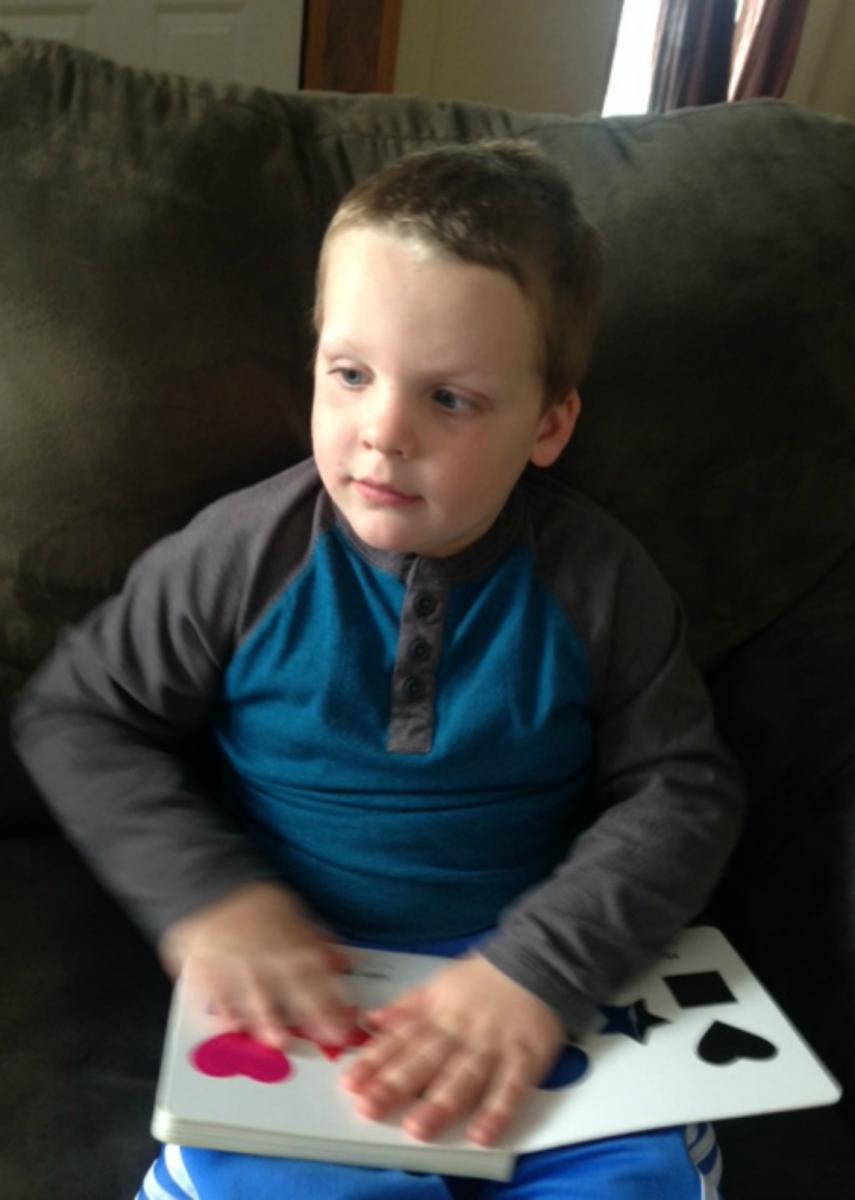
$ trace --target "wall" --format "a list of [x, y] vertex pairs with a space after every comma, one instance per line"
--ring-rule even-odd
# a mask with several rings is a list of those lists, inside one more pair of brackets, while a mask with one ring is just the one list
[[[504, 105], [525, 111], [562, 112], [570, 115], [600, 110], [605, 93], [622, 0], [403, 0], [395, 91], [439, 99], [461, 99]], [[815, 109], [841, 114], [855, 120], [855, 0], [811, 0], [798, 57], [785, 98]]]
[[432, 99], [456, 99], [491, 103], [534, 112], [560, 112], [570, 115], [599, 110], [604, 97], [622, 0], [403, 0], [395, 90], [399, 93], [417, 94]]
[[855, 120], [855, 4], [850, 0], [811, 0], [796, 63], [785, 98], [822, 111], [840, 114]]
[[32, 37], [67, 42], [128, 65], [282, 90], [297, 88], [299, 79], [303, 0], [0, 0], [0, 29], [16, 37]]

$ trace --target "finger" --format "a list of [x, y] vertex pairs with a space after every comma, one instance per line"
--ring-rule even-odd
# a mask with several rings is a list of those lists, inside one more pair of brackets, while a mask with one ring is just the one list
[[203, 1014], [215, 1016], [228, 1030], [242, 1031], [245, 1026], [245, 1013], [236, 1000], [223, 998], [208, 998], [200, 997], [198, 1011]]
[[281, 1048], [290, 1040], [287, 1019], [272, 990], [262, 980], [237, 976], [227, 981], [212, 977], [206, 987], [202, 976], [195, 980], [194, 993], [194, 1002], [200, 1006], [200, 1011], [216, 1017], [229, 1028], [242, 1031], [259, 1040]]
[[193, 1009], [201, 1016], [214, 1016], [228, 1028], [238, 1030], [243, 1028], [245, 1015], [239, 992], [233, 985], [229, 986], [215, 976], [210, 978], [202, 971], [195, 971], [186, 975], [187, 992]]
[[455, 1048], [455, 1044], [442, 1032], [424, 1027], [418, 1037], [398, 1042], [398, 1053], [393, 1055], [361, 1086], [357, 1101], [357, 1108], [364, 1115], [376, 1118], [384, 1115], [422, 1093], [442, 1069]]
[[366, 1012], [366, 1018], [371, 1024], [381, 1028], [391, 1028], [404, 1022], [416, 1019], [424, 1015], [425, 1001], [425, 994], [422, 988], [413, 989], [386, 1005]]
[[342, 973], [348, 970], [351, 966], [350, 960], [343, 948], [330, 942], [324, 942], [323, 945], [324, 952], [329, 969], [337, 973]]
[[455, 1120], [470, 1113], [484, 1095], [495, 1068], [495, 1056], [461, 1050], [449, 1060], [440, 1074], [429, 1087], [424, 1101], [416, 1105], [403, 1123], [406, 1131], [420, 1140], [427, 1140], [439, 1133]]
[[375, 1034], [350, 1065], [342, 1077], [342, 1081], [349, 1091], [362, 1091], [370, 1080], [396, 1059], [407, 1052], [407, 1047], [416, 1043], [423, 1035], [424, 1026], [422, 1022], [410, 1022], [393, 1031], [385, 1031]]
[[400, 1040], [395, 1036], [379, 1035], [364, 1048], [351, 1062], [341, 1076], [341, 1083], [349, 1092], [360, 1092], [366, 1084], [396, 1056], [400, 1053]]
[[243, 998], [244, 1012], [243, 1022], [247, 1032], [256, 1039], [280, 1049], [284, 1048], [291, 1040], [288, 1017], [273, 993], [266, 986], [254, 984], [247, 988]]
[[352, 1008], [341, 1003], [336, 1007], [325, 1007], [312, 1009], [299, 1019], [299, 1023], [308, 1033], [311, 1038], [326, 1045], [343, 1047], [348, 1044], [355, 1028], [355, 1021]]
[[529, 1095], [532, 1085], [528, 1065], [517, 1059], [500, 1064], [487, 1088], [482, 1101], [466, 1132], [469, 1139], [481, 1145], [490, 1145], [499, 1139], [507, 1129]]
[[347, 1000], [344, 990], [337, 977], [325, 972], [307, 976], [294, 983], [288, 990], [288, 1008], [294, 1022], [304, 1027], [311, 1036], [330, 1044], [343, 1044], [348, 1040], [353, 1030], [357, 1011]]

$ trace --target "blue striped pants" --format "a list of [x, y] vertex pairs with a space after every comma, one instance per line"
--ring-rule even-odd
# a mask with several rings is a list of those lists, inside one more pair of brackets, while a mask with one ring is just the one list
[[413, 1174], [402, 1172], [166, 1146], [146, 1177], [135, 1200], [572, 1200], [720, 1200], [721, 1161], [712, 1125], [702, 1124], [581, 1144], [520, 1156], [512, 1180], [499, 1182]]

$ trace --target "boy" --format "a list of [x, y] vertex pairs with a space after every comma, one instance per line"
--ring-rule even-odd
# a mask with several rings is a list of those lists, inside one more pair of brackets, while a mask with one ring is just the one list
[[[571, 1032], [580, 1033], [603, 1001], [701, 909], [739, 833], [741, 798], [735, 771], [716, 739], [706, 695], [684, 652], [681, 611], [645, 554], [615, 522], [570, 491], [525, 472], [553, 464], [570, 439], [581, 409], [577, 387], [590, 351], [599, 292], [600, 246], [560, 172], [528, 146], [498, 143], [415, 154], [360, 185], [340, 205], [322, 246], [315, 316], [318, 336], [311, 461], [218, 503], [141, 558], [121, 594], [68, 636], [25, 693], [15, 719], [22, 756], [84, 853], [155, 938], [170, 972], [183, 967], [196, 993], [253, 1035], [284, 1046], [293, 1022], [328, 1040], [346, 1040], [353, 1019], [341, 981], [343, 938], [457, 955], [423, 987], [373, 1016], [378, 1034], [353, 1060], [343, 1081], [368, 1119], [398, 1115], [412, 1136], [429, 1139], [458, 1117], [480, 1143], [498, 1140]], [[700, 1178], [682, 1130], [524, 1157], [512, 1182], [499, 1185], [168, 1148], [148, 1176], [140, 1196], [535, 1196], [684, 1197], [716, 1194], [712, 1175]], [[222, 778], [216, 788], [192, 774], [187, 746], [205, 730]], [[716, 1162], [711, 1130], [701, 1139], [708, 1172]]]

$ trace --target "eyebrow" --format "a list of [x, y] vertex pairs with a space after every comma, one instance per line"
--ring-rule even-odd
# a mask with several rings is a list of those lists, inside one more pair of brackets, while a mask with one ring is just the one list
[[351, 353], [358, 356], [360, 355], [360, 351], [356, 344], [342, 336], [327, 336], [318, 339], [318, 349], [327, 352], [331, 350], [339, 350]]
[[[475, 375], [480, 386], [473, 384], [460, 384], [477, 392], [485, 387], [489, 390], [494, 390], [497, 383], [507, 375], [507, 369], [500, 370], [471, 363], [450, 361], [445, 363], [432, 364], [423, 371], [418, 373], [420, 380], [439, 384]], [[327, 357], [340, 353], [351, 356], [361, 362], [367, 362], [371, 356], [356, 343], [344, 335], [332, 334], [324, 338], [319, 338], [317, 344], [317, 354], [323, 353]]]

